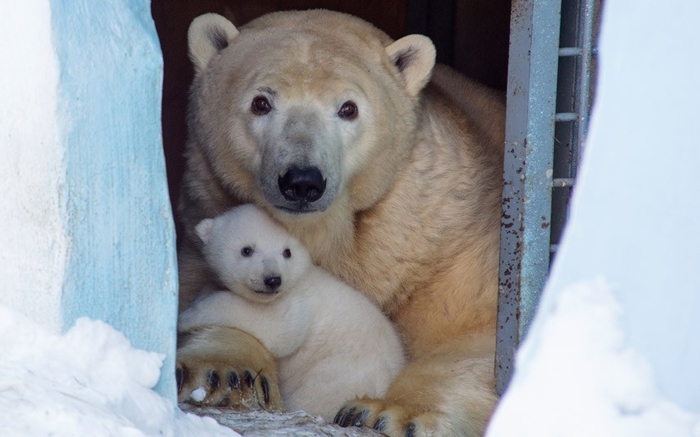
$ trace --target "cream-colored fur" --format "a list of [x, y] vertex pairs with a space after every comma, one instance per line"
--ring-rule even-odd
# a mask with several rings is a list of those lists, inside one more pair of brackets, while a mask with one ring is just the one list
[[[291, 410], [303, 410], [331, 421], [344, 403], [359, 396], [381, 397], [405, 363], [404, 352], [398, 335], [391, 323], [366, 297], [312, 263], [304, 246], [254, 205], [243, 205], [212, 219], [205, 219], [196, 228], [204, 243], [205, 257], [214, 268], [220, 283], [227, 288], [201, 297], [179, 316], [178, 329], [185, 332], [210, 325], [227, 326], [242, 330], [254, 336], [278, 359], [280, 386], [283, 403]], [[264, 283], [265, 278], [279, 278], [279, 285], [272, 289]], [[250, 248], [250, 255], [242, 256], [241, 250]]]
[[[207, 406], [233, 407], [237, 409], [264, 409], [270, 411], [281, 411], [285, 409], [279, 390], [277, 364], [270, 352], [256, 339], [243, 331], [224, 326], [209, 326], [194, 330], [178, 337], [177, 364], [178, 401], [183, 402], [192, 402], [192, 392], [201, 388], [205, 390], [206, 396], [202, 401], [196, 403]], [[222, 347], [222, 345], [231, 345], [231, 347]], [[245, 355], [239, 352], [246, 351]]]
[[[396, 436], [411, 430], [416, 435], [481, 435], [495, 404], [493, 369], [495, 339], [504, 109], [499, 98], [443, 66], [433, 69], [434, 49], [425, 37], [409, 36], [396, 41], [360, 19], [326, 10], [268, 14], [232, 32], [219, 28], [227, 36], [228, 46], [217, 51], [199, 49], [209, 36], [201, 30], [212, 24], [211, 15], [195, 19], [190, 30], [190, 54], [199, 69], [192, 87], [187, 165], [180, 206], [187, 234], [180, 254], [181, 308], [186, 308], [209, 278], [191, 230], [203, 218], [215, 216], [240, 203], [255, 203], [267, 211], [309, 249], [313, 261], [363, 292], [396, 322], [409, 351], [409, 365], [392, 383], [383, 399], [361, 399], [342, 411], [337, 420], [346, 425], [357, 420]], [[319, 167], [327, 181], [324, 195], [314, 203], [298, 202], [296, 214], [277, 206], [281, 195], [273, 189], [289, 158]], [[261, 116], [251, 112], [251, 101], [262, 93], [270, 100], [272, 111]], [[354, 120], [338, 119], [336, 112], [346, 100], [357, 104], [358, 114]], [[208, 363], [190, 358], [187, 364], [206, 372]], [[238, 347], [233, 336], [221, 351]]]

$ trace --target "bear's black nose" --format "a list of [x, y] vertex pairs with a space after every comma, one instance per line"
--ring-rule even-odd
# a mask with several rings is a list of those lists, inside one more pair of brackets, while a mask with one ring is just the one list
[[264, 279], [264, 282], [267, 287], [271, 290], [275, 290], [281, 285], [282, 281], [280, 276], [269, 276]]
[[292, 201], [300, 201], [313, 202], [321, 198], [325, 190], [326, 182], [318, 168], [314, 167], [302, 169], [295, 167], [291, 167], [284, 176], [278, 177], [278, 183], [280, 191], [287, 200]]

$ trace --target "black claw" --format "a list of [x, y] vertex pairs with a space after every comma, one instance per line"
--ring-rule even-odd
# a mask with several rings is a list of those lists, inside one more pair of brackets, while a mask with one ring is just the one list
[[254, 384], [254, 379], [252, 375], [249, 371], [245, 371], [244, 374], [243, 379], [248, 388], [253, 388]]
[[340, 423], [340, 419], [344, 413], [345, 408], [341, 408], [337, 413], [332, 422], [339, 425]]
[[353, 421], [354, 416], [356, 408], [352, 407], [341, 417], [339, 424], [342, 427], [348, 427]]
[[270, 392], [269, 383], [266, 377], [261, 377], [261, 383], [263, 394], [264, 402], [265, 404], [269, 404], [270, 400]]
[[374, 429], [380, 432], [386, 431], [387, 421], [386, 417], [383, 416], [377, 419], [377, 420], [372, 427]]
[[210, 371], [207, 376], [207, 383], [210, 387], [212, 390], [218, 388], [220, 384], [220, 379], [218, 373], [214, 370], [210, 370]]
[[352, 424], [352, 425], [356, 427], [360, 427], [364, 425], [364, 422], [369, 413], [367, 410], [363, 410], [356, 416]]
[[176, 369], [176, 379], [177, 389], [178, 395], [182, 390], [184, 384], [188, 377], [188, 372], [186, 367], [184, 366], [178, 366]]
[[238, 374], [235, 372], [230, 372], [228, 375], [228, 383], [230, 388], [235, 389], [240, 389], [240, 380]]
[[408, 427], [405, 433], [405, 437], [415, 437], [416, 427], [417, 426], [413, 423], [411, 423]]

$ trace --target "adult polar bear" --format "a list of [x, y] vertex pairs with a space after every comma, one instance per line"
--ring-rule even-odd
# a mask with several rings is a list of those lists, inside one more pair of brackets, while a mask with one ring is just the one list
[[[340, 425], [367, 424], [391, 436], [450, 435], [481, 435], [496, 401], [493, 372], [495, 339], [504, 107], [499, 98], [444, 67], [434, 65], [435, 51], [430, 39], [414, 34], [395, 41], [363, 20], [336, 12], [313, 10], [267, 14], [238, 29], [220, 15], [208, 14], [194, 20], [188, 34], [190, 55], [196, 70], [191, 91], [187, 163], [179, 209], [187, 234], [180, 250], [181, 310], [187, 307], [211, 276], [203, 262], [194, 228], [201, 219], [218, 215], [238, 204], [250, 202], [259, 205], [307, 246], [315, 262], [365, 293], [397, 324], [409, 354], [409, 366], [394, 380], [384, 398], [351, 401], [336, 417]], [[208, 380], [207, 404], [237, 403], [237, 396], [230, 397], [230, 387], [221, 388], [219, 374], [260, 372], [259, 380], [276, 382], [274, 364], [267, 351], [243, 332], [216, 326], [191, 336], [178, 351], [181, 399]], [[251, 379], [248, 391], [238, 391], [244, 404], [253, 399], [266, 406], [279, 405], [278, 392], [256, 390]]]

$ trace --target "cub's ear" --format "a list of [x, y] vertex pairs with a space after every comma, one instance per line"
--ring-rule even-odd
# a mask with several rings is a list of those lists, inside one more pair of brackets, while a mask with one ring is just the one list
[[435, 64], [436, 52], [435, 48], [431, 40], [426, 36], [414, 34], [406, 36], [394, 42], [385, 48], [391, 62], [396, 66], [403, 76], [407, 92], [412, 96], [416, 96], [424, 87], [430, 79], [433, 68]]
[[211, 239], [211, 233], [214, 223], [214, 219], [204, 219], [195, 226], [195, 232], [202, 241], [203, 243], [208, 244]]
[[211, 59], [228, 45], [239, 33], [235, 26], [228, 20], [220, 15], [212, 13], [208, 13], [195, 18], [190, 25], [188, 31], [188, 40], [189, 56], [194, 65], [196, 74], [205, 69]]

